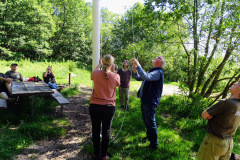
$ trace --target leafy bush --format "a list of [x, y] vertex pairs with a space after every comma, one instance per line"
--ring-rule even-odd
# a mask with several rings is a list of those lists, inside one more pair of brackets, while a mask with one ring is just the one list
[[171, 115], [177, 119], [182, 118], [198, 118], [203, 111], [204, 110], [211, 104], [212, 100], [208, 100], [198, 95], [193, 95], [192, 99], [188, 97], [183, 95], [172, 95], [174, 96], [163, 97], [160, 102], [161, 110], [165, 110], [163, 111], [171, 114]]

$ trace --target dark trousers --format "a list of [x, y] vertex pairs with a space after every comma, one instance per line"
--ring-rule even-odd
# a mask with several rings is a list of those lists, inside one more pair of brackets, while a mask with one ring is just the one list
[[92, 123], [92, 137], [94, 148], [94, 155], [100, 156], [100, 133], [102, 128], [102, 133], [101, 152], [101, 157], [105, 157], [106, 156], [109, 143], [109, 139], [111, 126], [112, 121], [115, 111], [115, 107], [113, 106], [100, 105], [94, 104], [90, 104], [90, 106], [89, 111]]
[[150, 142], [150, 144], [153, 148], [154, 147], [158, 146], [157, 127], [156, 125], [155, 112], [157, 107], [158, 106], [154, 104], [150, 104], [144, 103], [142, 101], [141, 105], [142, 117], [145, 125], [147, 129], [147, 137]]

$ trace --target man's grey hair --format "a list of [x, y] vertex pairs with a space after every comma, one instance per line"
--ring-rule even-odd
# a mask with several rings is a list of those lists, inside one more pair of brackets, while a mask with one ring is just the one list
[[160, 67], [164, 68], [166, 64], [165, 58], [161, 55], [162, 56], [158, 56], [160, 57], [162, 62], [162, 66]]

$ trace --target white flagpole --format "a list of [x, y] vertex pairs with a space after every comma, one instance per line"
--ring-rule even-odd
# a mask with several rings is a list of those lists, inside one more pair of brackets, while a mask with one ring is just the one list
[[92, 57], [93, 57], [92, 62], [92, 70], [94, 70], [98, 64], [100, 57], [100, 25], [101, 27], [100, 16], [101, 12], [100, 7], [100, 0], [94, 0], [92, 1], [93, 7], [93, 12], [92, 16], [93, 22], [93, 35], [92, 40], [93, 44]]

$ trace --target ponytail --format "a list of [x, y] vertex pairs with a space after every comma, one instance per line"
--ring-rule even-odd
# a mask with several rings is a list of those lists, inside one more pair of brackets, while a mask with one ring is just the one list
[[106, 69], [108, 65], [106, 64], [105, 63], [104, 68], [105, 79], [109, 79], [109, 77], [108, 77]]

